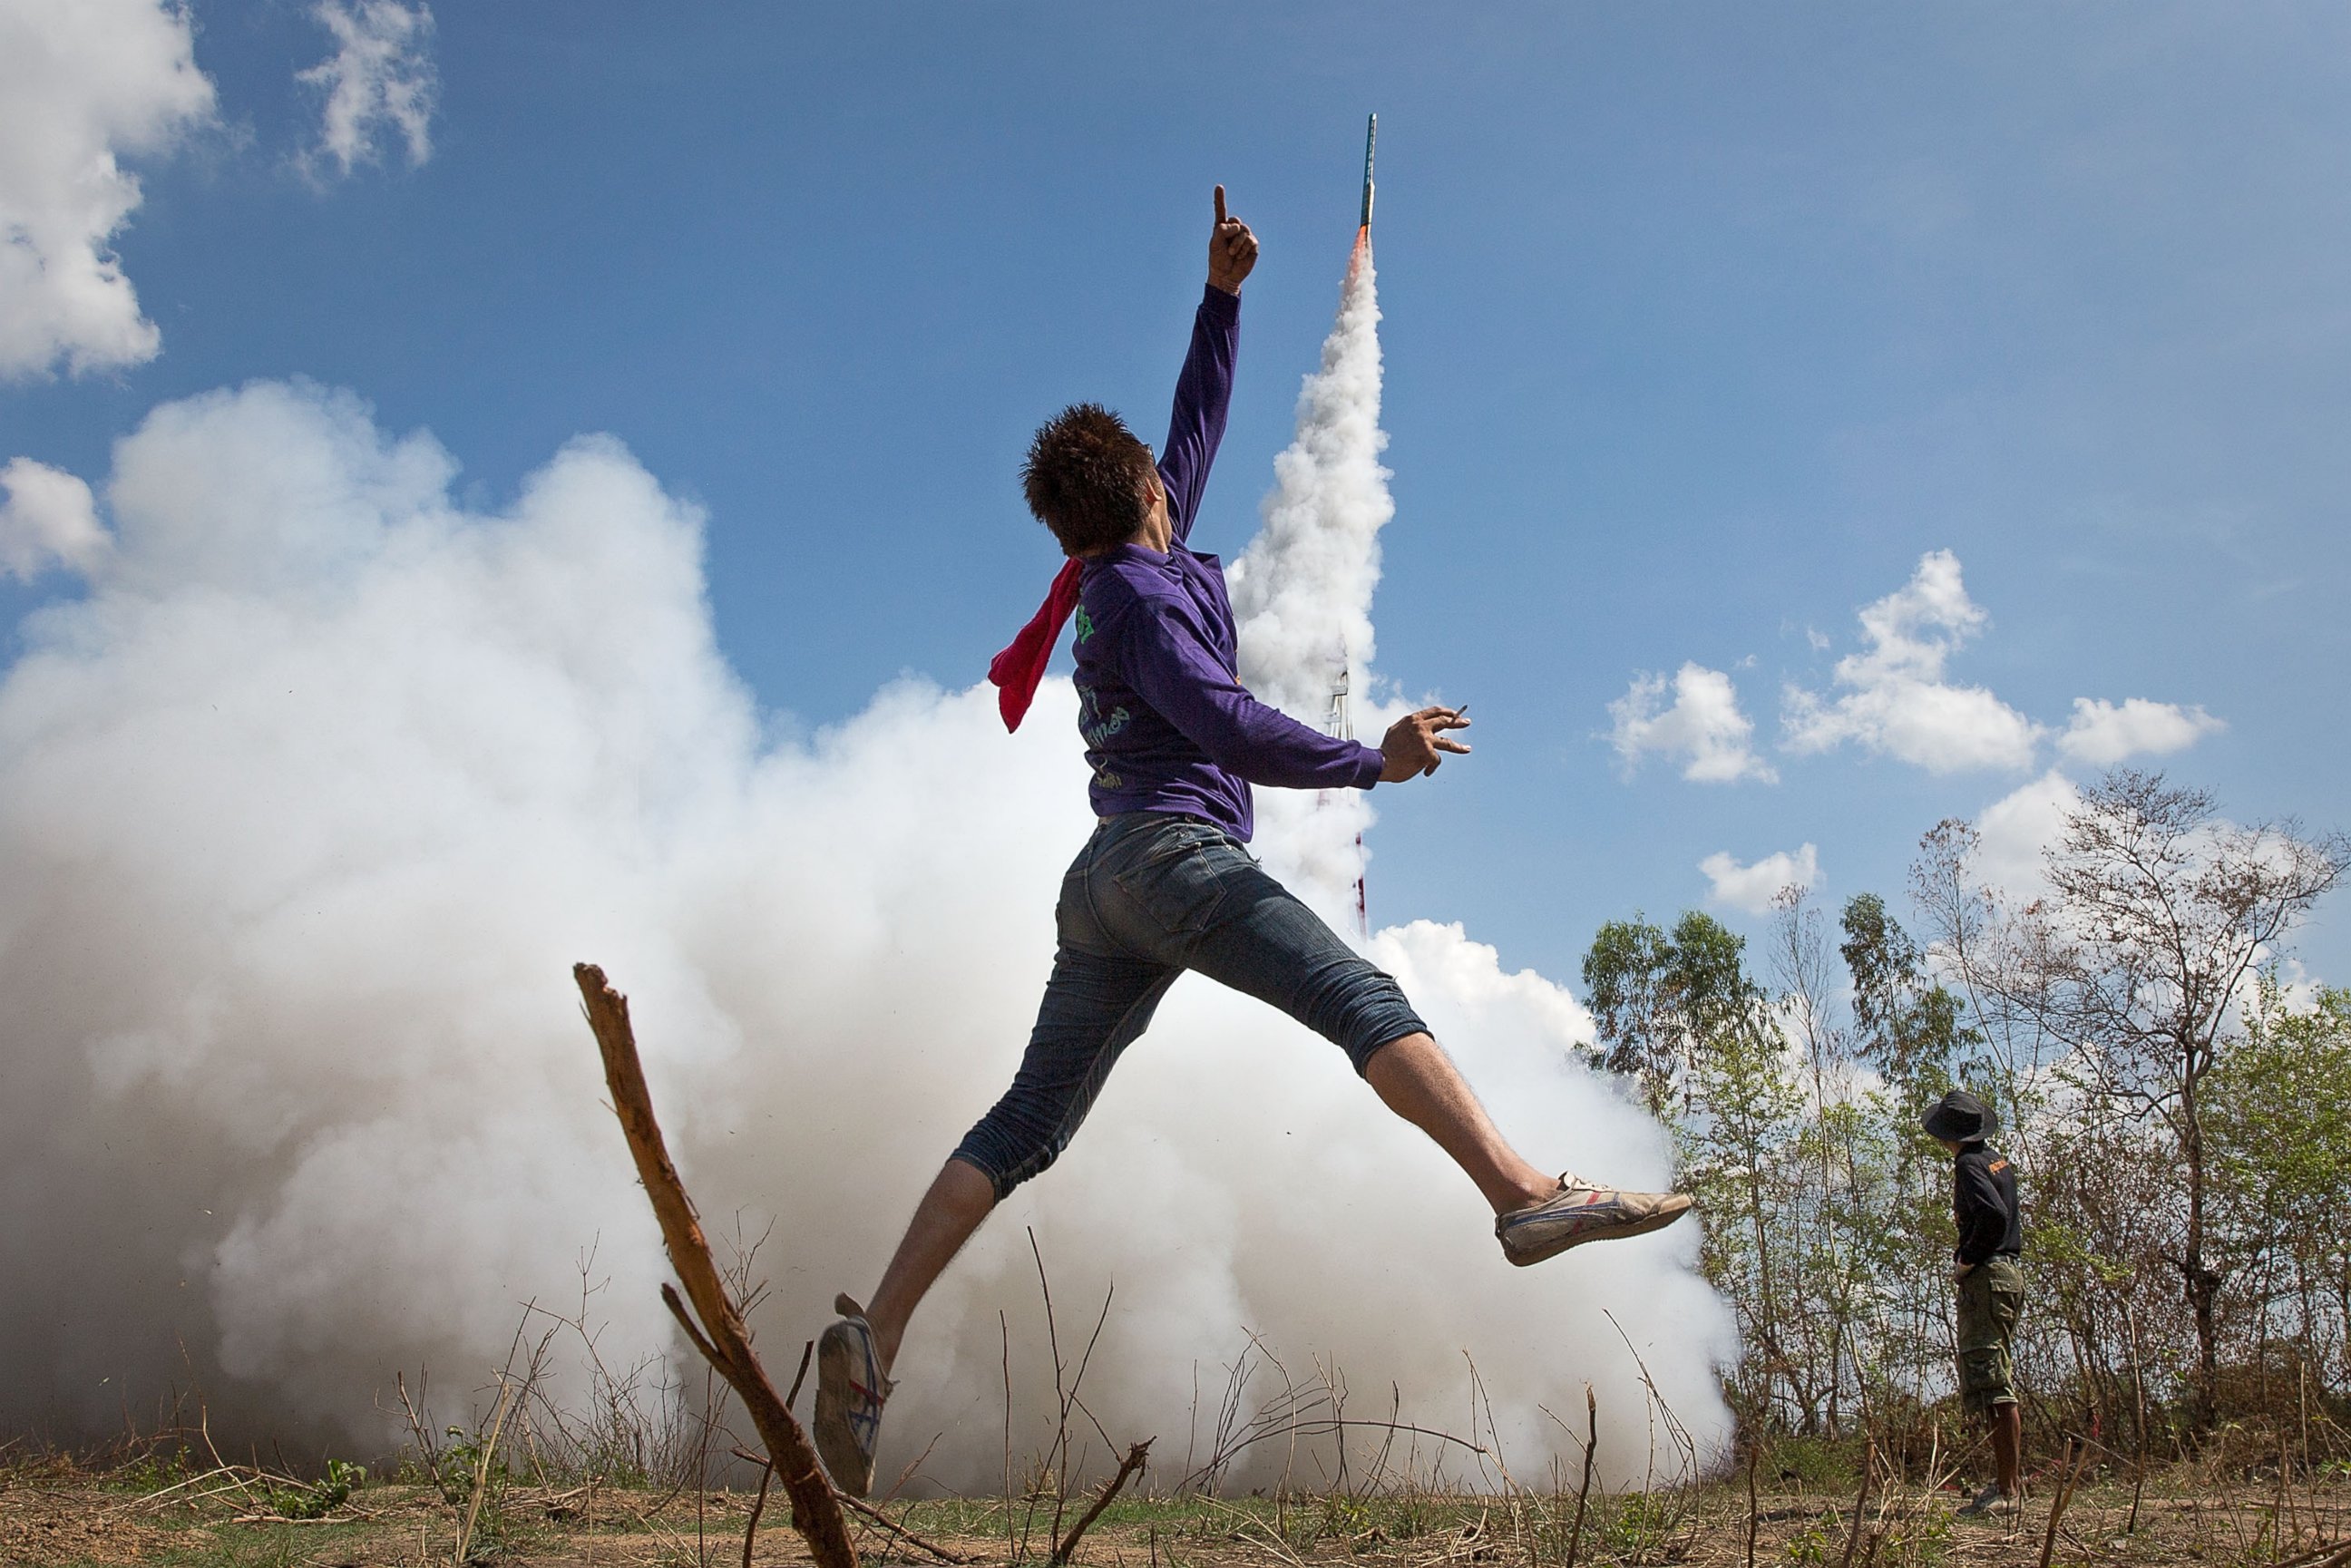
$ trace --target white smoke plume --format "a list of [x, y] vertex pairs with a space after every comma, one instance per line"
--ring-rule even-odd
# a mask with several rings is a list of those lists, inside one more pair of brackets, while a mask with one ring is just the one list
[[[1404, 705], [1378, 702], [1371, 665], [1376, 645], [1369, 609], [1382, 570], [1378, 532], [1395, 515], [1381, 455], [1388, 440], [1379, 423], [1383, 372], [1375, 266], [1367, 231], [1352, 251], [1335, 322], [1297, 401], [1294, 442], [1275, 458], [1275, 486], [1261, 503], [1262, 530], [1228, 568], [1228, 583], [1238, 629], [1238, 650], [1243, 683], [1262, 700], [1309, 724], [1328, 727], [1336, 692], [1344, 692], [1352, 724], [1373, 744]], [[1353, 925], [1354, 885], [1366, 866], [1361, 841], [1375, 818], [1367, 797], [1356, 790], [1302, 795], [1275, 790], [1259, 794], [1260, 836], [1278, 875], [1343, 930]]]
[[[202, 1384], [221, 1422], [282, 1433], [299, 1419], [366, 1453], [392, 1443], [375, 1403], [395, 1368], [429, 1364], [441, 1388], [477, 1386], [503, 1358], [523, 1301], [577, 1302], [581, 1253], [594, 1248], [607, 1361], [681, 1350], [655, 1300], [660, 1246], [609, 1111], [568, 967], [592, 958], [630, 992], [657, 1104], [690, 1185], [718, 1229], [775, 1228], [761, 1260], [775, 1287], [758, 1321], [772, 1367], [824, 1322], [833, 1291], [867, 1290], [937, 1162], [1009, 1080], [1050, 962], [1057, 883], [1089, 829], [1070, 686], [1050, 681], [1019, 736], [1002, 735], [989, 691], [901, 683], [812, 739], [778, 743], [716, 647], [702, 580], [700, 521], [608, 437], [575, 441], [494, 511], [453, 501], [454, 460], [428, 435], [389, 436], [350, 395], [265, 382], [160, 407], [118, 447], [106, 497], [115, 543], [89, 562], [88, 596], [42, 612], [0, 684], [0, 985], [12, 1018], [0, 1067], [0, 1427], [89, 1436], [172, 1382]], [[1335, 1366], [1383, 1417], [1395, 1382], [1405, 1419], [1468, 1434], [1473, 1361], [1507, 1461], [1523, 1477], [1575, 1450], [1557, 1424], [1596, 1389], [1611, 1484], [1638, 1479], [1649, 1450], [1649, 1406], [1622, 1326], [1677, 1415], [1710, 1445], [1726, 1430], [1713, 1366], [1736, 1352], [1726, 1312], [1694, 1273], [1695, 1226], [1518, 1271], [1501, 1263], [1475, 1192], [1352, 1076], [1338, 1051], [1260, 1005], [1196, 978], [1178, 985], [1060, 1166], [1019, 1191], [943, 1281], [901, 1355], [881, 1462], [891, 1476], [930, 1444], [930, 1483], [992, 1491], [1004, 1469], [1000, 1316], [1010, 1325], [1015, 1457], [1043, 1449], [1053, 1389], [1025, 1227], [1049, 1262], [1065, 1343], [1114, 1287], [1086, 1403], [1121, 1440], [1155, 1436], [1165, 1479], [1190, 1443], [1203, 1458], [1229, 1367], [1255, 1333], [1299, 1379]], [[1670, 1156], [1657, 1128], [1567, 1059], [1589, 1021], [1568, 992], [1450, 927], [1413, 921], [1371, 940], [1529, 1154], [1632, 1184], [1663, 1180]], [[1280, 602], [1295, 641], [1248, 633], [1270, 685], [1305, 695], [1332, 627], [1368, 659], [1372, 537], [1388, 505], [1375, 482], [1328, 554], [1335, 608], [1316, 621], [1296, 565], [1324, 547], [1309, 531], [1251, 557], [1252, 603]], [[1354, 455], [1376, 452], [1376, 371], [1350, 358], [1343, 311], [1334, 369], [1374, 400], [1329, 407]], [[1283, 830], [1353, 840], [1353, 817], [1305, 814]]]
[[1380, 456], [1388, 441], [1379, 423], [1383, 366], [1377, 330], [1380, 315], [1372, 249], [1365, 237], [1352, 254], [1335, 323], [1322, 348], [1319, 370], [1306, 377], [1298, 401], [1296, 437], [1276, 459], [1276, 486], [1262, 504], [1263, 529], [1231, 566], [1228, 581], [1237, 621], [1243, 680], [1261, 699], [1311, 723], [1321, 719], [1336, 675], [1348, 674], [1359, 688], [1376, 651], [1369, 608], [1382, 570], [1378, 533], [1395, 516]]

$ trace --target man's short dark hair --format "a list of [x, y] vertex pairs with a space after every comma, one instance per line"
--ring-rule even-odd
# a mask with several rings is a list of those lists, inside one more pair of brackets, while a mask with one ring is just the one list
[[1092, 402], [1071, 404], [1036, 432], [1020, 474], [1029, 507], [1054, 534], [1067, 555], [1076, 556], [1126, 541], [1141, 528], [1147, 513], [1155, 466], [1152, 454], [1116, 413]]

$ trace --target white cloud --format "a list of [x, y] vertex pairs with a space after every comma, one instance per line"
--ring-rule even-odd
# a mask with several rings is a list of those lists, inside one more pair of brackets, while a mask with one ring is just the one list
[[2224, 730], [2227, 725], [2201, 708], [2130, 697], [2117, 706], [2100, 699], [2075, 698], [2073, 721], [2058, 740], [2058, 750], [2067, 759], [2099, 768], [2110, 767], [2136, 755], [2163, 755], [2185, 749], [2205, 736]]
[[321, 0], [311, 15], [334, 36], [338, 49], [331, 57], [298, 73], [298, 80], [322, 89], [325, 96], [319, 143], [304, 156], [304, 167], [316, 178], [330, 162], [337, 176], [348, 176], [356, 165], [380, 161], [379, 136], [396, 135], [404, 141], [409, 165], [420, 167], [430, 158], [430, 122], [435, 105], [438, 76], [429, 49], [434, 23], [428, 5], [392, 0]]
[[90, 487], [78, 476], [20, 456], [0, 469], [0, 488], [7, 497], [0, 506], [0, 572], [28, 581], [54, 564], [85, 570], [106, 552], [110, 540], [98, 517]]
[[1981, 768], [2030, 768], [2043, 729], [1984, 688], [1949, 685], [1944, 678], [1947, 658], [1987, 624], [1988, 615], [1967, 597], [1957, 556], [1944, 549], [1926, 554], [1906, 587], [1864, 608], [1859, 614], [1867, 648], [1838, 661], [1833, 677], [1844, 693], [1832, 698], [1791, 685], [1783, 695], [1783, 745], [1798, 753], [1826, 750], [1849, 741], [1938, 773]]
[[1793, 853], [1779, 851], [1750, 864], [1741, 864], [1726, 852], [1708, 856], [1698, 866], [1710, 881], [1709, 903], [1759, 915], [1767, 912], [1781, 894], [1791, 887], [1809, 891], [1820, 880], [1816, 845], [1806, 841]]
[[2047, 891], [2045, 852], [2062, 834], [2068, 818], [2080, 803], [2079, 789], [2064, 773], [2053, 769], [1987, 807], [1975, 822], [1979, 837], [1973, 862], [1975, 873], [1984, 884], [1998, 888], [2022, 903]]
[[1660, 710], [1668, 682], [1662, 674], [1636, 674], [1625, 696], [1608, 705], [1614, 724], [1610, 739], [1629, 774], [1647, 753], [1687, 758], [1682, 777], [1694, 781], [1728, 782], [1747, 779], [1773, 783], [1777, 772], [1751, 750], [1752, 723], [1740, 709], [1735, 688], [1728, 674], [1687, 662], [1672, 678], [1673, 703]]
[[165, 153], [212, 116], [214, 88], [193, 62], [191, 23], [184, 7], [161, 0], [0, 0], [0, 380], [44, 374], [61, 362], [73, 373], [137, 364], [154, 357], [161, 342], [110, 246], [142, 198], [139, 181], [118, 163], [120, 155]]

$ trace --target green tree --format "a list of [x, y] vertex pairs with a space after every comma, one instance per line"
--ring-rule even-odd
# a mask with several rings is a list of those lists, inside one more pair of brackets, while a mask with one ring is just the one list
[[1664, 1118], [1677, 1091], [1687, 1094], [1687, 1078], [1708, 1042], [1740, 1029], [1761, 1000], [1761, 993], [1745, 973], [1742, 939], [1702, 912], [1685, 912], [1669, 936], [1637, 914], [1629, 921], [1611, 922], [1601, 927], [1581, 967], [1596, 1028], [1595, 1065], [1635, 1079], [1652, 1113]]
[[2351, 1327], [2351, 1238], [2341, 1223], [2351, 1207], [2351, 989], [2325, 989], [2301, 1009], [2291, 1007], [2273, 977], [2264, 977], [2260, 1003], [2241, 1044], [2216, 1067], [2206, 1088], [2207, 1124], [2220, 1211], [2227, 1216], [2221, 1243], [2241, 1272], [2275, 1277], [2296, 1316], [2295, 1337], [2309, 1350], [2326, 1349], [2337, 1377], [2351, 1377], [2346, 1359], [2346, 1327]]
[[1712, 1220], [1706, 1228], [1701, 1267], [1734, 1306], [1749, 1352], [1733, 1385], [1751, 1418], [1784, 1401], [1792, 1411], [1808, 1410], [1805, 1360], [1790, 1342], [1791, 1304], [1782, 1298], [1792, 1151], [1803, 1101], [1765, 992], [1746, 971], [1743, 939], [1702, 912], [1689, 911], [1667, 933], [1640, 916], [1603, 925], [1583, 964], [1599, 1037], [1593, 1055], [1598, 1065], [1633, 1078], [1650, 1110], [1673, 1125], [1686, 1185]]
[[1595, 1067], [1634, 1080], [1652, 1116], [1665, 1117], [1680, 1076], [1685, 1047], [1680, 1030], [1665, 988], [1674, 953], [1665, 932], [1636, 913], [1630, 921], [1612, 921], [1601, 926], [1581, 966], [1589, 1006], [1595, 1019], [1596, 1043], [1589, 1057]]
[[1846, 901], [1839, 922], [1844, 938], [1838, 947], [1853, 983], [1852, 1005], [1859, 1053], [1890, 1082], [1926, 1092], [1928, 1101], [1949, 1090], [1983, 1040], [1980, 1033], [1962, 1025], [1959, 998], [1928, 976], [1924, 955], [1876, 893], [1862, 893]]

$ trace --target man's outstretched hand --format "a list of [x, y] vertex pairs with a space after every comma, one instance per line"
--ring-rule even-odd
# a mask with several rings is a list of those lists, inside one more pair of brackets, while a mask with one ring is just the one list
[[1430, 706], [1399, 719], [1387, 731], [1380, 748], [1384, 760], [1379, 781], [1389, 784], [1436, 772], [1446, 753], [1468, 754], [1472, 747], [1447, 737], [1446, 731], [1466, 727], [1471, 723], [1458, 708]]
[[1209, 244], [1208, 283], [1225, 293], [1238, 296], [1242, 282], [1253, 268], [1258, 256], [1259, 242], [1248, 225], [1227, 214], [1224, 187], [1219, 184], [1214, 189], [1215, 224]]

